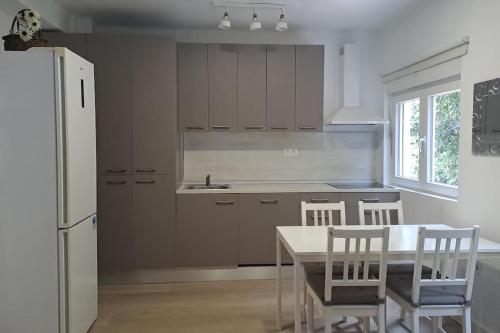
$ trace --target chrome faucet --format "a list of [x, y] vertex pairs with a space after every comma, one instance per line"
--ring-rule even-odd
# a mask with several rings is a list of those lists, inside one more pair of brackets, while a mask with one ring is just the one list
[[210, 185], [210, 181], [211, 183], [210, 179], [210, 175], [208, 174], [205, 179], [205, 184], [208, 188]]

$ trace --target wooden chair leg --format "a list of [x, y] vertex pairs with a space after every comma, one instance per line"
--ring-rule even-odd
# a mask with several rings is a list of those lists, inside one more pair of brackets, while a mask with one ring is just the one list
[[471, 319], [471, 310], [470, 306], [466, 307], [465, 307], [464, 311], [462, 329], [463, 327], [463, 333], [471, 333], [471, 324], [472, 326]]
[[412, 333], [419, 333], [419, 314], [417, 309], [413, 309], [411, 312], [411, 325]]
[[385, 333], [386, 331], [386, 304], [382, 304], [380, 305], [379, 306], [378, 316], [377, 327], [377, 332], [380, 333]]
[[363, 333], [369, 333], [370, 329], [370, 317], [363, 317]]
[[314, 331], [314, 301], [311, 295], [308, 294], [306, 298], [307, 300], [307, 333], [313, 333]]

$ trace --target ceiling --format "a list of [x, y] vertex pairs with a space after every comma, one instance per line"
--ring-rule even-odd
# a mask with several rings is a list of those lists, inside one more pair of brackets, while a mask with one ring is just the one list
[[[200, 29], [215, 28], [225, 9], [212, 6], [209, 0], [54, 0], [58, 3], [77, 15], [91, 16], [98, 25], [110, 25], [161, 28]], [[334, 30], [375, 29], [389, 18], [411, 9], [420, 0], [278, 0], [274, 1], [266, 0], [252, 0], [261, 3], [291, 3], [284, 9], [290, 30]], [[233, 29], [247, 29], [252, 12], [252, 8], [230, 8], [230, 17]], [[258, 9], [257, 11], [264, 27], [271, 29], [279, 18], [280, 9]], [[231, 1], [245, 2], [245, 0], [233, 0]]]

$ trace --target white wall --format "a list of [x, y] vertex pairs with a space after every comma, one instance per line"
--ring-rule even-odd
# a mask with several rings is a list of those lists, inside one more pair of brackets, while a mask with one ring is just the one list
[[496, 241], [500, 241], [500, 215], [498, 209], [500, 202], [500, 157], [478, 157], [471, 154], [472, 101], [474, 83], [500, 77], [500, 45], [498, 41], [500, 2], [495, 0], [442, 0], [424, 2], [419, 8], [406, 16], [398, 18], [389, 23], [380, 31], [379, 44], [380, 73], [386, 73], [411, 63], [418, 59], [432, 54], [458, 42], [465, 36], [470, 36], [471, 40], [468, 54], [464, 58], [462, 64], [462, 93], [461, 132], [459, 160], [459, 193], [457, 202], [450, 201], [408, 192], [402, 193], [402, 200], [406, 203], [405, 219], [410, 223], [445, 223], [457, 226], [468, 226], [476, 223], [481, 226], [483, 236]]

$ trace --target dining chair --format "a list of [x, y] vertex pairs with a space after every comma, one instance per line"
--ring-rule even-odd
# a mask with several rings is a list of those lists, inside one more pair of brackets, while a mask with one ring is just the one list
[[346, 225], [345, 202], [341, 201], [337, 203], [309, 203], [302, 201], [301, 204], [301, 220], [303, 226], [307, 226], [308, 218], [308, 212], [314, 223], [314, 226], [324, 226], [328, 225], [332, 227], [334, 219], [334, 214], [336, 215], [338, 212], [340, 219], [340, 225]]
[[[387, 274], [387, 294], [398, 303], [407, 311], [411, 313], [411, 324], [412, 332], [419, 333], [419, 317], [424, 316], [432, 317], [433, 333], [441, 330], [442, 316], [463, 316], [463, 333], [471, 333], [471, 311], [472, 293], [477, 255], [480, 229], [476, 226], [472, 228], [448, 230], [435, 230], [420, 226], [418, 235], [415, 265], [413, 274]], [[421, 271], [424, 254], [425, 244], [431, 244], [434, 249], [433, 265], [431, 275], [427, 277], [417, 273]], [[457, 271], [461, 252], [468, 253], [464, 277], [457, 277]], [[463, 243], [469, 243], [468, 249], [461, 250]]]
[[368, 213], [371, 217], [371, 221], [373, 225], [389, 225], [393, 224], [391, 220], [391, 212], [396, 210], [397, 214], [397, 224], [404, 224], [403, 207], [402, 201], [398, 201], [393, 203], [366, 203], [362, 201], [359, 201], [359, 215], [360, 225], [366, 225], [366, 216]]
[[[347, 230], [336, 227], [328, 227], [327, 234], [327, 251], [325, 265], [326, 271], [322, 273], [310, 272], [306, 269], [307, 311], [307, 332], [312, 333], [314, 329], [314, 302], [320, 304], [323, 310], [325, 326], [324, 333], [331, 333], [333, 317], [343, 316], [358, 317], [363, 317], [363, 324], [364, 332], [369, 332], [370, 317], [378, 317], [378, 332], [385, 332], [386, 267], [389, 237], [389, 227], [382, 227], [378, 226], [354, 230]], [[379, 277], [370, 276], [368, 269], [369, 265], [375, 262], [379, 264]], [[333, 266], [342, 262], [343, 270], [341, 275], [333, 274]], [[338, 241], [344, 249], [344, 253], [333, 253], [334, 246]]]

